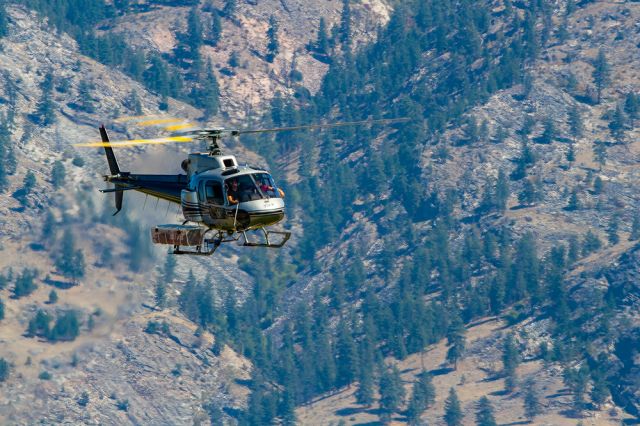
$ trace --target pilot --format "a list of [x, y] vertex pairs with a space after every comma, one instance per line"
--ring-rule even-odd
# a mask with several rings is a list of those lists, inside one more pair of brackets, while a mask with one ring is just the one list
[[230, 205], [233, 205], [238, 204], [239, 197], [239, 193], [238, 180], [236, 179], [231, 179], [227, 187], [227, 198]]

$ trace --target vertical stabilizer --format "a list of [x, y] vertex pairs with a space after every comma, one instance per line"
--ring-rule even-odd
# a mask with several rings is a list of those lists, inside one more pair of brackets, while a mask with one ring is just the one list
[[[104, 146], [105, 154], [107, 158], [108, 163], [111, 175], [120, 175], [120, 170], [116, 160], [115, 155], [111, 146]], [[121, 211], [123, 203], [123, 191], [115, 191], [115, 202], [116, 210], [114, 216]], [[99, 129], [100, 131], [102, 142], [109, 143], [109, 139], [104, 125], [101, 125]], [[117, 183], [114, 188], [118, 189], [120, 187]]]

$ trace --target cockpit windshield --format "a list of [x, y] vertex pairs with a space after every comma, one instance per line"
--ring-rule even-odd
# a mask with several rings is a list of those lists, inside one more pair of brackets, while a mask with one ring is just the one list
[[228, 203], [232, 205], [237, 203], [263, 199], [264, 197], [258, 189], [250, 175], [239, 175], [225, 180], [225, 187]]
[[281, 198], [280, 192], [272, 178], [268, 173], [256, 173], [252, 175], [258, 187], [264, 196], [271, 198]]

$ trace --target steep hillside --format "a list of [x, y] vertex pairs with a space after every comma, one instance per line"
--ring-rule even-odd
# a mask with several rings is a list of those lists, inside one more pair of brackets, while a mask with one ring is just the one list
[[[0, 120], [1, 234], [0, 293], [4, 315], [0, 322], [0, 423], [61, 422], [263, 424], [444, 424], [458, 416], [471, 425], [476, 415], [510, 424], [631, 424], [638, 415], [638, 242], [640, 235], [637, 123], [640, 113], [638, 62], [640, 5], [627, 3], [484, 0], [352, 1], [158, 1], [113, 2], [68, 0], [59, 8], [45, 0], [28, 0], [40, 16], [21, 6], [9, 6], [8, 33], [1, 39], [4, 81]], [[127, 192], [124, 212], [112, 219], [111, 199], [95, 197], [104, 160], [100, 151], [76, 151], [70, 143], [95, 138], [95, 123], [106, 121], [115, 138], [153, 135], [158, 130], [137, 128], [134, 120], [116, 123], [111, 119], [142, 114], [175, 115], [217, 123], [272, 127], [324, 122], [409, 117], [409, 123], [248, 137], [228, 145], [241, 160], [269, 164], [287, 193], [287, 226], [295, 235], [280, 251], [248, 251], [229, 246], [207, 259], [174, 258], [149, 247], [146, 229], [153, 224], [180, 220], [179, 211]], [[157, 147], [117, 151], [124, 169], [175, 173], [185, 148]], [[318, 34], [321, 17], [327, 31]]]

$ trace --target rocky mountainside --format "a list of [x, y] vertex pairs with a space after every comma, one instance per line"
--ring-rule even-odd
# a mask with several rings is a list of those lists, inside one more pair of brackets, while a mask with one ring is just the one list
[[[57, 31], [74, 13], [61, 18], [34, 0], [40, 15], [23, 5], [9, 5], [7, 33], [0, 39], [3, 83], [0, 122], [0, 174], [7, 175], [0, 198], [0, 423], [174, 424], [364, 424], [422, 422], [443, 425], [450, 388], [457, 392], [465, 424], [472, 424], [480, 397], [487, 396], [499, 423], [570, 424], [617, 424], [638, 417], [638, 236], [637, 148], [639, 9], [636, 3], [483, 1], [394, 3], [380, 0], [310, 2], [305, 0], [88, 2], [86, 8], [106, 6], [95, 23], [95, 37], [117, 37], [143, 61], [138, 75], [116, 58], [92, 54], [85, 30]], [[210, 259], [172, 258], [148, 245], [148, 227], [182, 220], [176, 208], [127, 192], [124, 212], [112, 219], [112, 199], [96, 194], [105, 165], [102, 152], [73, 148], [72, 143], [96, 139], [96, 125], [105, 121], [114, 139], [153, 136], [159, 129], [135, 127], [135, 120], [116, 123], [115, 118], [139, 115], [178, 116], [218, 124], [280, 126], [327, 120], [411, 116], [411, 125], [244, 140], [226, 147], [244, 161], [271, 165], [287, 190], [288, 226], [295, 234], [285, 251], [265, 254], [227, 247]], [[180, 147], [148, 147], [117, 151], [122, 168], [140, 172], [176, 173], [187, 149]], [[410, 419], [414, 382], [429, 372], [436, 396], [427, 410]], [[219, 110], [197, 104], [207, 62], [219, 86]], [[161, 63], [190, 90], [174, 90], [175, 98], [148, 78]], [[268, 30], [277, 22], [278, 53], [270, 59]], [[504, 352], [511, 337], [519, 353], [508, 372]], [[317, 37], [321, 17], [330, 38], [323, 52]], [[534, 416], [523, 407], [535, 388], [538, 412]], [[81, 277], [73, 266], [85, 264]]]

